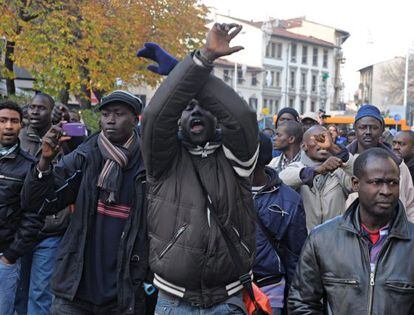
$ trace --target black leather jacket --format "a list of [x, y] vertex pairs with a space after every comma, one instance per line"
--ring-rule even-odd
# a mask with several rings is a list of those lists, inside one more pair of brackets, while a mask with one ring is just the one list
[[289, 314], [326, 314], [327, 303], [334, 315], [362, 315], [366, 314], [385, 315], [395, 314], [402, 315], [414, 314], [414, 225], [407, 220], [404, 208], [400, 203], [388, 236], [379, 254], [375, 270], [371, 272], [368, 246], [361, 235], [358, 208], [359, 203], [358, 198], [342, 217], [338, 217], [314, 229], [311, 233], [305, 245], [298, 264], [295, 278], [292, 284], [288, 300]]
[[23, 185], [24, 179], [34, 160], [30, 155], [18, 147], [14, 152], [0, 158], [0, 251], [10, 262], [14, 262], [33, 246], [34, 246], [37, 240], [36, 236], [43, 224], [42, 218], [38, 215], [36, 211], [29, 211], [21, 207], [20, 202], [20, 192]]

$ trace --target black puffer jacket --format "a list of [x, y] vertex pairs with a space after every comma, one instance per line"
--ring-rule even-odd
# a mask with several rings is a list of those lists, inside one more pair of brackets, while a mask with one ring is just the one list
[[[257, 123], [255, 114], [239, 96], [221, 80], [210, 75], [211, 67], [197, 65], [190, 54], [186, 59], [176, 66], [169, 76], [159, 88], [143, 114], [143, 152], [150, 184], [148, 219], [150, 242], [150, 266], [155, 275], [154, 283], [162, 290], [184, 299], [193, 305], [207, 307], [226, 300], [229, 296], [241, 290], [238, 273], [233, 263], [220, 230], [207, 208], [207, 199], [197, 174], [211, 197], [216, 213], [232, 239], [242, 259], [241, 263], [246, 274], [250, 271], [255, 257], [255, 222], [252, 216], [254, 210], [248, 177], [254, 167], [258, 151]], [[177, 136], [178, 129], [177, 122], [186, 106], [195, 97], [201, 105], [217, 117], [222, 133], [222, 142], [210, 144], [203, 148], [195, 148], [181, 141]]]
[[[51, 283], [55, 295], [70, 300], [75, 297], [81, 279], [84, 263], [85, 247], [87, 234], [96, 213], [98, 198], [97, 180], [104, 163], [103, 159], [97, 144], [98, 134], [94, 134], [73, 152], [63, 157], [55, 167], [52, 175], [44, 175], [40, 180], [35, 168], [27, 175], [22, 195], [22, 203], [32, 209], [39, 209], [43, 212], [58, 211], [70, 204], [75, 204], [75, 211], [72, 216], [69, 226], [64, 235], [57, 253], [55, 268]], [[145, 314], [145, 302], [146, 296], [143, 290], [142, 285], [148, 273], [148, 245], [146, 225], [145, 188], [145, 174], [142, 159], [138, 156], [136, 162], [141, 164], [140, 170], [135, 177], [135, 186], [130, 188], [134, 196], [134, 201], [122, 235], [118, 252], [113, 254], [118, 256], [117, 282], [119, 314]]]
[[288, 300], [289, 314], [295, 315], [304, 314], [325, 314], [323, 301], [328, 304], [334, 315], [388, 315], [392, 314], [405, 315], [414, 314], [414, 225], [408, 221], [401, 202], [387, 238], [380, 251], [376, 265], [375, 271], [371, 272], [368, 245], [362, 238], [358, 212], [358, 198], [342, 217], [338, 217], [321, 225], [313, 230], [304, 246], [296, 271], [296, 277], [292, 284]]
[[20, 193], [23, 185], [24, 179], [34, 160], [30, 155], [18, 147], [14, 152], [0, 158], [0, 250], [9, 261], [13, 263], [35, 244], [37, 240], [36, 236], [44, 223], [35, 210], [31, 212], [20, 206]]

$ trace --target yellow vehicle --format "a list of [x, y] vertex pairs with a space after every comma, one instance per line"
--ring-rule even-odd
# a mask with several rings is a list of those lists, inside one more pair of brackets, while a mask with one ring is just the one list
[[[330, 117], [323, 118], [324, 124], [346, 125], [348, 127], [352, 127], [353, 123], [354, 125], [355, 117], [353, 116], [332, 116]], [[398, 130], [411, 130], [410, 126], [406, 124], [406, 120], [402, 119], [397, 122], [392, 118], [387, 118], [389, 117], [385, 118], [384, 119], [385, 125], [388, 127]]]

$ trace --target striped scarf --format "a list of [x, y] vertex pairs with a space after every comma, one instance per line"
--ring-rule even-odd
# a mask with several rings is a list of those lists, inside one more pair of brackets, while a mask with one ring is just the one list
[[135, 158], [139, 149], [139, 141], [137, 141], [137, 135], [135, 129], [133, 135], [121, 146], [113, 145], [105, 136], [103, 132], [100, 133], [98, 137], [98, 146], [105, 161], [103, 168], [99, 176], [97, 186], [103, 190], [106, 194], [105, 199], [107, 203], [114, 203], [118, 201], [118, 195], [122, 182], [122, 169], [128, 165], [130, 158]]

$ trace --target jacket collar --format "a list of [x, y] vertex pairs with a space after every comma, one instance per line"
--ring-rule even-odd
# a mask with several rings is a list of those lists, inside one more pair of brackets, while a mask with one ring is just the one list
[[316, 167], [322, 164], [322, 162], [315, 161], [310, 158], [306, 153], [305, 151], [301, 150], [301, 155], [300, 160], [305, 166], [310, 167]]
[[274, 169], [270, 167], [266, 166], [265, 169], [266, 174], [268, 175], [270, 179], [266, 185], [256, 193], [256, 195], [261, 194], [267, 193], [271, 193], [279, 189], [280, 186], [282, 182], [278, 175], [277, 171]]
[[[388, 151], [391, 155], [398, 165], [400, 165], [402, 161], [402, 159], [401, 159], [395, 155], [395, 153], [387, 146], [380, 142], [379, 142], [377, 146], [377, 147], [382, 148]], [[357, 154], [358, 146], [358, 142], [359, 141], [355, 140], [346, 147], [350, 153], [354, 155]]]
[[[389, 237], [393, 237], [405, 240], [411, 240], [410, 234], [408, 228], [408, 220], [406, 216], [404, 207], [400, 201], [399, 201], [396, 215], [390, 229]], [[359, 198], [357, 198], [350, 206], [342, 217], [342, 221], [339, 225], [339, 227], [352, 233], [360, 235], [361, 227], [359, 216]]]

